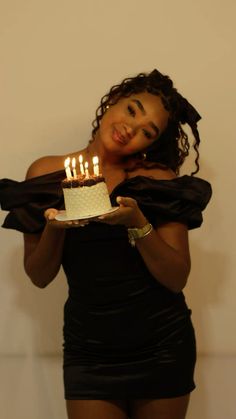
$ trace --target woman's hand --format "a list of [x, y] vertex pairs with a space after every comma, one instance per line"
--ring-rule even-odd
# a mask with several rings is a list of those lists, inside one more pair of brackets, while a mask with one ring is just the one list
[[97, 218], [96, 221], [101, 221], [112, 225], [119, 224], [125, 225], [127, 227], [135, 227], [140, 228], [147, 224], [147, 221], [145, 217], [138, 206], [137, 202], [135, 199], [128, 197], [122, 197], [118, 196], [116, 200], [119, 205], [119, 209], [112, 213], [103, 215]]
[[47, 222], [48, 225], [54, 228], [64, 228], [83, 227], [89, 223], [90, 222], [86, 219], [81, 220], [77, 220], [59, 221], [55, 219], [55, 218], [57, 214], [60, 214], [60, 211], [54, 208], [48, 208], [44, 213], [44, 217], [46, 218]]

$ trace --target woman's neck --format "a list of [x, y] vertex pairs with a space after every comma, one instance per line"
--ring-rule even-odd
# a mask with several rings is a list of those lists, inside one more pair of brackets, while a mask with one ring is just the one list
[[99, 158], [100, 163], [103, 167], [108, 166], [118, 166], [123, 167], [125, 164], [125, 160], [120, 157], [121, 156], [114, 155], [114, 153], [107, 150], [102, 146], [101, 142], [100, 142], [95, 139], [94, 140], [90, 142], [86, 149], [87, 154], [90, 156], [90, 160], [93, 156], [98, 156]]

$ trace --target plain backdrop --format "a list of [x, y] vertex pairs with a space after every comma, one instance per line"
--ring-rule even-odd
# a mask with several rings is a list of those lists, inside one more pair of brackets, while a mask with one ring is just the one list
[[[212, 183], [213, 197], [204, 214], [204, 222], [201, 228], [190, 232], [192, 270], [185, 293], [189, 305], [193, 312], [193, 319], [197, 336], [199, 354], [232, 355], [236, 354], [235, 311], [236, 284], [235, 279], [235, 179], [234, 174], [236, 146], [234, 129], [236, 104], [235, 16], [236, 12], [235, 1], [203, 0], [196, 1], [186, 0], [173, 1], [151, 0], [142, 1], [134, 0], [67, 1], [53, 0], [0, 0], [0, 139], [1, 143], [0, 162], [0, 178], [10, 178], [20, 181], [24, 179], [27, 168], [37, 158], [45, 155], [64, 154], [79, 149], [88, 143], [91, 133], [91, 124], [100, 99], [112, 85], [118, 83], [125, 77], [156, 68], [171, 77], [179, 91], [194, 105], [202, 116], [199, 126], [201, 137], [201, 169], [198, 175]], [[61, 271], [57, 279], [43, 291], [34, 287], [24, 272], [22, 260], [23, 254], [21, 234], [15, 231], [0, 229], [0, 250], [0, 354], [59, 354], [62, 349], [62, 332], [63, 304], [68, 294], [64, 275]], [[191, 157], [190, 163], [184, 166], [182, 174], [191, 172]], [[1, 223], [7, 214], [0, 210]]]

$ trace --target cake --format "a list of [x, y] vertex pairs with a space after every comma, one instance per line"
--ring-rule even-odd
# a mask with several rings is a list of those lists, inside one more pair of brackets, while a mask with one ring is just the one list
[[100, 175], [96, 176], [95, 175], [87, 177], [81, 175], [76, 178], [67, 179], [67, 178], [62, 181], [62, 186], [65, 204], [66, 215], [68, 219], [78, 219], [88, 217], [94, 216], [108, 212], [112, 209], [111, 204], [107, 187], [105, 181], [104, 177]]

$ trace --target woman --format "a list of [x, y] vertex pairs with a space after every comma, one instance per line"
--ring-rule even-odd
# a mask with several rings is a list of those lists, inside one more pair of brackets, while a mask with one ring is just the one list
[[1, 185], [1, 196], [2, 208], [11, 211], [5, 220], [4, 227], [17, 229], [24, 232], [25, 253], [25, 270], [35, 285], [43, 289], [56, 277], [62, 263], [68, 281], [69, 293], [64, 312], [64, 380], [68, 419], [123, 419], [130, 417], [137, 419], [183, 419], [186, 414], [190, 393], [195, 387], [193, 376], [196, 354], [194, 330], [190, 318], [191, 312], [187, 306], [182, 291], [186, 284], [190, 269], [190, 260], [187, 229], [201, 226], [202, 219], [201, 213], [211, 197], [211, 186], [204, 180], [190, 176], [178, 177], [179, 170], [189, 152], [189, 140], [181, 125], [187, 123], [192, 129], [196, 154], [194, 175], [199, 169], [199, 155], [198, 148], [200, 141], [197, 126], [200, 117], [196, 110], [178, 93], [169, 77], [155, 70], [149, 73], [126, 79], [119, 85], [112, 87], [109, 93], [103, 97], [93, 125], [92, 138], [87, 148], [69, 155], [77, 158], [81, 153], [85, 160], [91, 161], [94, 155], [99, 156], [101, 171], [106, 180], [112, 204], [120, 206], [117, 211], [92, 219], [62, 223], [54, 219], [63, 204], [60, 183], [64, 176], [63, 163], [66, 156], [53, 156], [41, 158], [32, 164], [27, 173], [27, 181], [20, 183], [3, 179]]

